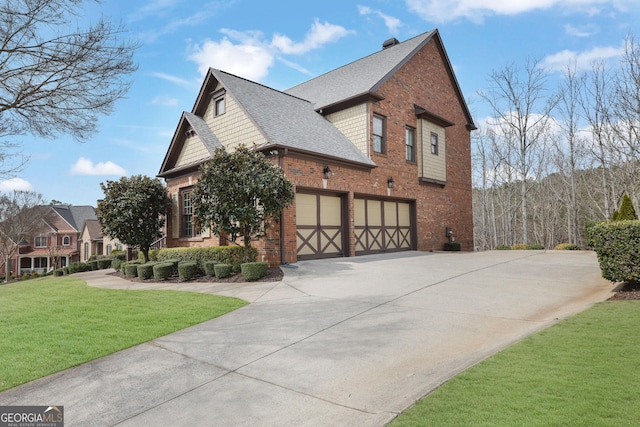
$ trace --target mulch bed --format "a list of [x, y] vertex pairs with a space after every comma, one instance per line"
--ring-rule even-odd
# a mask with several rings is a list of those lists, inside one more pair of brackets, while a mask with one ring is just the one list
[[640, 282], [626, 282], [620, 286], [615, 294], [609, 299], [610, 301], [621, 300], [640, 300]]
[[[152, 278], [143, 280], [143, 279], [137, 277], [133, 278], [126, 277], [123, 272], [119, 271], [110, 274], [133, 282], [148, 283], [244, 283], [246, 281], [241, 274], [236, 274], [222, 279], [214, 277], [204, 276], [197, 277], [187, 282], [180, 281], [179, 277], [175, 276], [163, 281], [158, 281]], [[278, 267], [268, 269], [267, 274], [255, 282], [274, 282], [281, 281], [283, 277], [283, 271]]]

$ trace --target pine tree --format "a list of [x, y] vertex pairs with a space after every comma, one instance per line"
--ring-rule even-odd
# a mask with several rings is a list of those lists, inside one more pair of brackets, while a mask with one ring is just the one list
[[630, 197], [625, 193], [622, 200], [617, 221], [625, 220], [636, 220], [637, 216]]

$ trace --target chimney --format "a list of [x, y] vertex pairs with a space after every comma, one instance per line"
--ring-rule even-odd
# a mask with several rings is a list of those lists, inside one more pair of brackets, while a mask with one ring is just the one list
[[383, 50], [398, 44], [401, 43], [395, 38], [391, 38], [386, 40], [385, 40], [382, 45]]

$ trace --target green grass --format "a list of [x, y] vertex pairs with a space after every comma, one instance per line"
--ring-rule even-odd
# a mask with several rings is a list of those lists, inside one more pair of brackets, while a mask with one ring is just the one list
[[604, 302], [576, 316], [555, 325], [508, 348], [457, 376], [399, 416], [390, 426], [590, 426], [637, 426], [640, 419], [640, 394], [637, 389], [640, 382], [640, 301]]
[[247, 303], [239, 299], [180, 291], [120, 290], [90, 288], [81, 280], [65, 277], [47, 277], [39, 279], [0, 286], [0, 391], [147, 341], [216, 317], [243, 306]]

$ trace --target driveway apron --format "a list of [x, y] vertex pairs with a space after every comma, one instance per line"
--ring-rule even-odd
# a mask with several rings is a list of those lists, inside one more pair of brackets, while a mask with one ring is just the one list
[[610, 297], [613, 286], [601, 278], [595, 255], [591, 252], [569, 251], [493, 251], [474, 253], [429, 253], [413, 252], [301, 262], [296, 268], [283, 268], [286, 277], [280, 282], [202, 284], [146, 284], [129, 282], [97, 271], [78, 275], [91, 285], [118, 289], [164, 288], [213, 293], [242, 298], [252, 303], [227, 315], [0, 393], [0, 405], [64, 405], [66, 426], [292, 426], [381, 426], [454, 375], [524, 337]]

